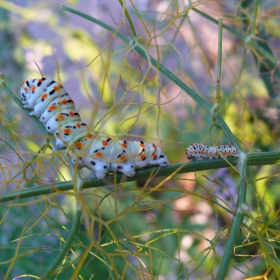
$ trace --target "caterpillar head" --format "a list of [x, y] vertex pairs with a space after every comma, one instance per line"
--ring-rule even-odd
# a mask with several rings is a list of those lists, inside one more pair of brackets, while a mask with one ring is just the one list
[[20, 96], [22, 104], [25, 106], [25, 104], [28, 104], [28, 101], [30, 97], [31, 93], [31, 88], [34, 81], [35, 80], [29, 80], [31, 81], [26, 81], [22, 83], [22, 86], [20, 90]]
[[33, 109], [35, 105], [43, 94], [44, 90], [47, 86], [51, 84], [52, 80], [44, 78], [39, 78], [41, 79], [35, 79], [26, 81], [22, 83], [22, 86], [20, 90], [20, 95], [23, 106], [23, 108]]
[[25, 91], [23, 87], [22, 87], [20, 91], [20, 96], [22, 103], [26, 101], [28, 97], [28, 93]]

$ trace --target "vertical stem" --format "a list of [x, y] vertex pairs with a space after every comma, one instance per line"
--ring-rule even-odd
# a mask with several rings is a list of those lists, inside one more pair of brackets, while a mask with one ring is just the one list
[[221, 17], [219, 18], [219, 22], [218, 45], [218, 53], [217, 70], [217, 74], [216, 91], [216, 97], [217, 103], [219, 103], [220, 97], [220, 79], [221, 75], [222, 61], [222, 40], [223, 22], [223, 18]]
[[45, 274], [40, 278], [44, 280], [50, 279], [50, 276], [54, 275], [56, 272], [57, 267], [61, 264], [67, 253], [70, 249], [78, 229], [79, 228], [82, 212], [80, 200], [79, 201], [78, 196], [82, 189], [82, 180], [79, 173], [77, 172], [76, 168], [74, 168], [69, 162], [70, 169], [74, 177], [74, 186], [73, 188], [76, 192], [76, 211], [73, 223], [68, 236], [61, 251], [59, 253], [57, 257], [52, 264], [47, 270]]
[[121, 5], [124, 10], [125, 14], [131, 28], [132, 33], [134, 38], [137, 38], [137, 34], [132, 21], [128, 12], [122, 0], [119, 0], [120, 5]]
[[57, 257], [50, 267], [49, 267], [46, 272], [42, 277], [41, 275], [41, 279], [50, 279], [50, 275], [51, 277], [55, 272], [56, 274], [56, 269], [61, 263], [65, 257], [70, 248], [75, 237], [75, 236], [80, 224], [80, 220], [82, 213], [82, 211], [81, 210], [77, 210], [75, 216], [72, 227], [70, 231], [66, 241], [62, 249]]
[[257, 1], [254, 1], [254, 11], [253, 18], [252, 22], [251, 35], [254, 36], [256, 28], [256, 21], [257, 15], [259, 4], [259, 0], [255, 0]]
[[246, 164], [246, 155], [243, 153], [241, 153], [240, 158], [240, 173], [241, 179], [239, 192], [238, 197], [237, 205], [233, 222], [231, 231], [227, 242], [226, 247], [219, 270], [217, 276], [216, 280], [221, 280], [225, 279], [230, 263], [233, 253], [234, 245], [240, 229], [244, 213], [243, 208], [245, 204], [246, 198], [246, 190], [247, 186], [246, 179], [246, 173], [247, 169]]

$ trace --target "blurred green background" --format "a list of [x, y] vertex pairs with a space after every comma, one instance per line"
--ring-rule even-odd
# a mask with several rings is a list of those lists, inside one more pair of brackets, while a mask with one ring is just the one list
[[[218, 127], [212, 128], [212, 116], [179, 88], [113, 34], [97, 25], [62, 10], [62, 5], [66, 5], [95, 17], [133, 39], [131, 28], [118, 0], [52, 1], [2, 1], [0, 3], [0, 70], [5, 76], [6, 85], [18, 94], [22, 81], [41, 76], [38, 66], [45, 77], [61, 81], [73, 99], [82, 118], [93, 129], [104, 135], [124, 137], [131, 140], [140, 138], [160, 145], [172, 163], [187, 162], [184, 151], [191, 142], [202, 142], [209, 145], [226, 144], [230, 142]], [[84, 215], [75, 241], [56, 276], [59, 279], [215, 279], [222, 258], [238, 196], [239, 174], [232, 168], [173, 176], [169, 181], [164, 178], [140, 181], [85, 190], [82, 199]], [[211, 104], [215, 104], [218, 50], [218, 24], [212, 21], [222, 16], [225, 26], [223, 37], [220, 113], [246, 152], [278, 150], [279, 134], [279, 35], [280, 25], [278, 1], [127, 1], [126, 7], [138, 36], [138, 40], [151, 55]], [[13, 201], [1, 204], [0, 243], [0, 279], [39, 278], [52, 263], [68, 234], [75, 210], [74, 198], [70, 192]], [[279, 280], [279, 197], [278, 166], [250, 167], [246, 205], [246, 216], [238, 237], [228, 279], [262, 279], [266, 276]], [[72, 177], [62, 157], [52, 157], [50, 149], [46, 149], [36, 158], [32, 158], [51, 136], [43, 135], [20, 107], [1, 90], [1, 194], [35, 186], [70, 180]], [[83, 177], [90, 177], [89, 172], [83, 171]]]

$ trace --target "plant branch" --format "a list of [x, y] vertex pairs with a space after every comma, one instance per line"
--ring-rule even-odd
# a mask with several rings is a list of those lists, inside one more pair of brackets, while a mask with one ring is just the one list
[[[159, 177], [163, 176], [166, 177], [171, 175], [208, 170], [213, 170], [221, 168], [230, 167], [230, 165], [237, 165], [239, 159], [235, 158], [228, 158], [226, 162], [224, 159], [207, 160], [203, 160], [186, 163], [181, 163], [175, 164], [162, 168], [146, 168], [136, 172], [135, 176], [126, 178], [128, 179], [124, 182], [129, 182], [151, 177], [151, 172], [155, 172], [153, 177]], [[21, 190], [3, 194], [0, 199], [0, 202], [13, 201], [11, 200], [28, 198], [40, 195], [44, 195], [59, 192], [73, 190], [73, 181], [68, 181], [55, 184], [54, 186], [42, 186], [34, 187], [29, 189]], [[247, 166], [257, 166], [279, 164], [280, 160], [280, 152], [264, 152], [260, 153], [247, 154]], [[101, 181], [95, 178], [82, 180], [81, 185], [82, 189], [93, 188], [113, 184], [118, 184], [123, 182], [123, 174], [111, 174]]]
[[243, 153], [244, 157], [242, 155], [240, 166], [240, 175], [241, 179], [239, 189], [238, 199], [237, 203], [236, 210], [233, 220], [231, 229], [228, 240], [227, 241], [226, 246], [217, 276], [216, 280], [224, 280], [227, 275], [227, 274], [233, 254], [235, 242], [237, 237], [238, 237], [242, 222], [244, 214], [244, 208], [246, 200], [247, 183], [246, 178], [247, 169], [246, 162], [246, 155], [244, 154]]
[[[212, 106], [208, 103], [192, 89], [184, 83], [165, 67], [161, 64], [155, 59], [149, 55], [142, 45], [138, 42], [136, 37], [132, 42], [126, 36], [110, 26], [102, 22], [95, 18], [66, 6], [62, 6], [64, 10], [79, 16], [99, 25], [104, 28], [114, 33], [118, 37], [125, 43], [127, 44], [146, 60], [152, 63], [153, 66], [157, 69], [170, 80], [177, 85], [201, 106], [207, 111], [208, 111], [211, 116], [212, 113]], [[242, 149], [239, 143], [223, 119], [221, 115], [217, 112], [215, 116], [224, 132], [234, 145], [240, 150]]]
[[58, 272], [59, 271], [55, 271], [56, 269], [61, 263], [65, 257], [67, 253], [71, 247], [79, 226], [82, 213], [82, 211], [80, 210], [78, 210], [75, 215], [74, 220], [69, 233], [65, 242], [63, 245], [62, 249], [55, 260], [47, 270], [46, 273], [39, 279], [50, 279], [50, 275], [51, 276]]

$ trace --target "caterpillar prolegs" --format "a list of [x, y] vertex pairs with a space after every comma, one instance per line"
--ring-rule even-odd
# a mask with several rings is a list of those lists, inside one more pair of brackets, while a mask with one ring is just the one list
[[118, 171], [128, 176], [133, 176], [135, 173], [135, 169], [156, 165], [161, 166], [167, 166], [169, 163], [167, 158], [160, 148], [153, 144], [140, 141], [115, 140], [108, 137], [103, 137], [94, 132], [89, 132], [87, 124], [83, 123], [78, 112], [76, 112], [74, 103], [62, 85], [48, 78], [42, 78], [40, 79], [34, 79], [23, 82], [20, 91], [21, 100], [23, 107], [32, 110], [28, 115], [37, 117], [49, 133], [53, 134], [55, 138], [54, 150], [61, 150], [67, 148], [71, 163], [81, 168], [85, 167], [89, 169], [93, 172], [94, 176], [100, 179], [104, 178], [108, 173]]
[[187, 149], [186, 147], [185, 153], [188, 159], [191, 160], [211, 159], [215, 159], [217, 158], [233, 156], [235, 157], [239, 157], [239, 150], [235, 147], [231, 145], [208, 146], [202, 143], [192, 143]]

